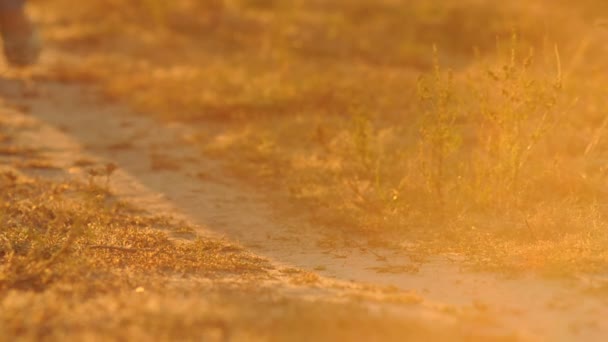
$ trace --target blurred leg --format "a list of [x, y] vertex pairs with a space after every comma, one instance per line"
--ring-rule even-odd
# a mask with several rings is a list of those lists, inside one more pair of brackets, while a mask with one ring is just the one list
[[25, 4], [25, 0], [0, 0], [0, 11], [6, 11], [23, 10], [23, 8]]
[[40, 41], [34, 26], [27, 16], [24, 9], [25, 0], [0, 0], [0, 32], [2, 36], [4, 50], [4, 54], [9, 64], [20, 67], [34, 64], [38, 59], [40, 52]]

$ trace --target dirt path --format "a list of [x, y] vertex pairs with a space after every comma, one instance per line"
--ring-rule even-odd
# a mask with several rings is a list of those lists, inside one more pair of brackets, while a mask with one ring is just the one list
[[[202, 235], [220, 236], [239, 242], [253, 251], [285, 266], [301, 268], [316, 272], [325, 277], [346, 281], [392, 286], [418, 292], [428, 305], [456, 311], [469, 310], [486, 311], [493, 321], [479, 323], [506, 327], [511, 331], [533, 339], [554, 341], [569, 340], [601, 341], [608, 338], [608, 323], [601, 319], [608, 314], [608, 309], [600, 298], [583, 294], [584, 285], [528, 278], [508, 279], [502, 276], [472, 273], [461, 269], [455, 264], [442, 261], [427, 262], [416, 272], [405, 272], [410, 262], [406, 256], [393, 251], [381, 251], [385, 261], [363, 248], [340, 249], [319, 247], [320, 234], [300, 220], [280, 220], [263, 196], [222, 173], [221, 165], [202, 156], [188, 141], [195, 128], [178, 125], [163, 126], [146, 118], [133, 115], [119, 106], [105, 104], [89, 89], [57, 84], [39, 84], [24, 92], [23, 84], [15, 80], [6, 79], [0, 82], [0, 94], [7, 105], [19, 109], [10, 114], [30, 127], [21, 134], [20, 144], [45, 147], [45, 156], [62, 170], [82, 175], [84, 169], [73, 166], [84, 161], [111, 162], [119, 166], [109, 185], [119, 197], [153, 213], [170, 215], [194, 224]], [[54, 171], [43, 169], [44, 176], [52, 176]], [[56, 172], [58, 178], [65, 174]]]

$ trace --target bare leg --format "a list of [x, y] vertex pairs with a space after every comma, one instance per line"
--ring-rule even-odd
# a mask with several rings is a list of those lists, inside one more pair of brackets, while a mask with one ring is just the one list
[[40, 40], [34, 26], [27, 16], [24, 9], [25, 4], [25, 0], [0, 0], [0, 32], [2, 36], [4, 48], [4, 54], [9, 64], [19, 67], [27, 66], [35, 63], [38, 59], [40, 52]]

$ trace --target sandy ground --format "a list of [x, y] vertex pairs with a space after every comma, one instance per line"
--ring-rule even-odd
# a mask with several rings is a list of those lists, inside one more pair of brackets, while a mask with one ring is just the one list
[[114, 162], [119, 168], [110, 180], [110, 186], [119, 198], [155, 214], [168, 215], [198, 227], [198, 234], [218, 236], [237, 242], [283, 267], [298, 267], [314, 272], [327, 279], [358, 284], [388, 285], [419, 293], [428, 307], [440, 307], [446, 309], [487, 311], [497, 327], [534, 340], [559, 341], [602, 341], [608, 339], [608, 307], [601, 298], [583, 293], [589, 283], [545, 280], [531, 277], [508, 278], [502, 275], [474, 273], [461, 267], [455, 262], [439, 259], [425, 262], [416, 273], [408, 271], [412, 263], [404, 253], [391, 250], [370, 251], [365, 248], [336, 248], [322, 247], [323, 235], [298, 217], [288, 219], [276, 211], [262, 193], [226, 175], [219, 163], [204, 157], [190, 142], [195, 129], [214, 129], [201, 127], [197, 128], [175, 124], [165, 125], [131, 113], [122, 106], [104, 103], [92, 88], [51, 83], [41, 83], [27, 86], [16, 78], [6, 78], [0, 81], [0, 96], [4, 104], [0, 112], [0, 120], [12, 122], [15, 127], [20, 127], [15, 144], [43, 149], [43, 154], [57, 169], [39, 169], [30, 171], [44, 177], [87, 177], [85, 168], [74, 166], [88, 161], [100, 164]]

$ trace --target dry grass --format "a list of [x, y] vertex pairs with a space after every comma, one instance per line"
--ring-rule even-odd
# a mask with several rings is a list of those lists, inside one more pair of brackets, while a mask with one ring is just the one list
[[[605, 33], [594, 14], [606, 6], [602, 1], [586, 1], [573, 5], [564, 1], [515, 1], [498, 6], [477, 0], [431, 3], [427, 1], [269, 1], [176, 1], [169, 7], [158, 1], [136, 1], [127, 5], [113, 1], [91, 1], [68, 14], [63, 11], [69, 2], [58, 0], [41, 3], [38, 12], [50, 43], [82, 59], [58, 61], [50, 78], [101, 83], [108, 98], [124, 100], [140, 111], [168, 120], [202, 122], [199, 141], [205, 153], [227, 161], [234, 173], [257, 184], [279, 186], [296, 205], [311, 213], [312, 220], [332, 230], [407, 241], [413, 252], [422, 254], [452, 252], [464, 255], [481, 267], [509, 271], [531, 271], [561, 276], [600, 271], [608, 264], [606, 249], [606, 189], [605, 88]], [[109, 13], [102, 24], [93, 19], [100, 13]]]
[[[178, 276], [187, 273], [195, 273], [205, 277], [224, 273], [241, 274], [263, 274], [270, 266], [263, 260], [249, 255], [238, 248], [233, 248], [223, 242], [198, 239], [192, 242], [172, 242], [166, 234], [151, 228], [165, 225], [164, 229], [178, 232], [181, 228], [163, 220], [131, 213], [126, 205], [115, 202], [100, 188], [68, 183], [52, 183], [39, 180], [25, 179], [7, 170], [2, 176], [2, 202], [1, 213], [3, 230], [1, 255], [4, 259], [0, 288], [4, 291], [15, 289], [42, 291], [55, 284], [70, 284], [73, 280], [83, 276], [99, 280], [98, 286], [111, 288], [114, 281], [153, 275]], [[95, 291], [95, 282], [80, 290], [71, 285], [74, 291]]]

